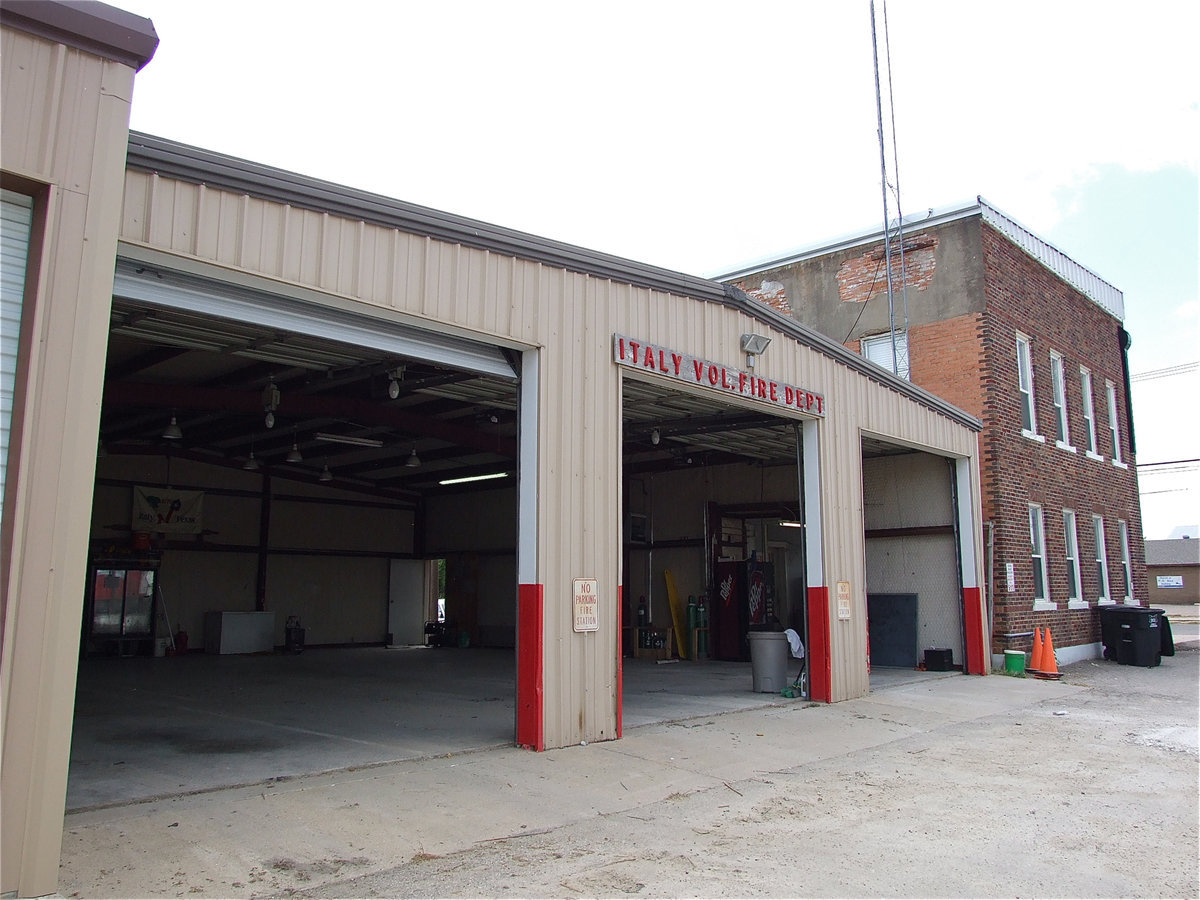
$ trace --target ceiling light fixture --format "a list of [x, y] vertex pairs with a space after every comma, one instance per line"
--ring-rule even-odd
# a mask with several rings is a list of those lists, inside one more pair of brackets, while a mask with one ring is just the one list
[[269, 429], [274, 427], [275, 421], [275, 412], [278, 408], [280, 400], [280, 392], [271, 375], [269, 383], [264, 389], [262, 394], [262, 398], [265, 414], [264, 421], [265, 427]]
[[303, 461], [303, 456], [299, 450], [297, 441], [294, 439], [293, 445], [286, 457], [286, 462], [291, 463], [298, 463]]
[[181, 429], [177, 422], [176, 416], [172, 415], [168, 424], [162, 433], [161, 438], [169, 440], [182, 440], [183, 434]]
[[438, 481], [439, 485], [450, 485], [481, 481], [505, 478], [508, 477], [508, 473], [502, 472], [495, 473], [446, 479]]
[[404, 373], [404, 367], [402, 366], [388, 372], [388, 377], [389, 381], [387, 391], [389, 398], [394, 400], [397, 399], [400, 393], [400, 381], [403, 377]]
[[319, 482], [330, 482], [333, 480], [333, 476], [327, 464], [325, 464], [319, 476]]
[[660, 444], [661, 439], [661, 435], [659, 430], [657, 427], [651, 430], [650, 437], [651, 444], [656, 446]]
[[803, 522], [792, 520], [780, 520], [779, 525], [783, 527], [796, 528], [801, 528], [805, 527]]
[[247, 459], [242, 468], [245, 470], [250, 471], [258, 470], [260, 467], [260, 463], [256, 458], [253, 449], [252, 449]]
[[383, 441], [376, 439], [317, 432], [314, 436], [316, 440], [325, 442], [364, 447], [379, 448], [383, 446]]
[[415, 448], [414, 447], [410, 455], [405, 462], [405, 467], [418, 467], [422, 464]]

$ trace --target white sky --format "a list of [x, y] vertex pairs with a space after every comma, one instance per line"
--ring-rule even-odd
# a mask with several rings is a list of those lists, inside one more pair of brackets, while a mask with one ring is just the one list
[[[109, 0], [154, 22], [162, 43], [135, 85], [132, 128], [297, 172], [684, 272], [710, 276], [740, 264], [880, 224], [882, 216], [868, 2], [654, 2], [374, 2]], [[1134, 374], [1200, 361], [1200, 302], [1197, 284], [1200, 151], [1200, 5], [1186, 2], [948, 2], [893, 0], [887, 5], [903, 207], [906, 214], [981, 196], [1124, 291]], [[1200, 369], [1185, 374], [1136, 382], [1134, 396], [1139, 463], [1200, 457]], [[1176, 526], [1200, 524], [1200, 467], [1184, 473], [1141, 475], [1146, 538], [1166, 538]]]

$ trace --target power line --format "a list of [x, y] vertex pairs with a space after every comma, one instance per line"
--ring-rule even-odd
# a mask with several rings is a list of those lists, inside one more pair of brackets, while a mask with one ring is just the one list
[[1138, 463], [1137, 468], [1146, 468], [1160, 466], [1178, 465], [1192, 463], [1200, 463], [1200, 458], [1195, 458], [1191, 459], [1187, 459], [1170, 461], [1166, 461], [1150, 463]]
[[1136, 374], [1131, 376], [1130, 380], [1133, 382], [1152, 380], [1184, 374], [1200, 369], [1200, 362], [1190, 362]]

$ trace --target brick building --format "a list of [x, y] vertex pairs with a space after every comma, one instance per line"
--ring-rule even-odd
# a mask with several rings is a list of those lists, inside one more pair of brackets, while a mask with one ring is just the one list
[[1148, 592], [1130, 407], [1122, 293], [978, 197], [975, 203], [908, 217], [891, 235], [893, 300], [889, 310], [883, 229], [750, 265], [721, 278], [982, 419], [981, 468], [993, 653], [997, 658], [1007, 649], [1030, 649], [1034, 626], [1052, 628], [1060, 663], [1100, 655], [1099, 606], [1146, 603]]

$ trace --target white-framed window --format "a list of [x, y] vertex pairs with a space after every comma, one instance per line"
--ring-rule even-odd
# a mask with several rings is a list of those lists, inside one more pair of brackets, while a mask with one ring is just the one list
[[1066, 396], [1065, 374], [1063, 357], [1059, 353], [1051, 351], [1050, 357], [1052, 378], [1052, 387], [1056, 432], [1055, 437], [1058, 446], [1071, 449], [1069, 431], [1068, 410]]
[[1029, 521], [1031, 545], [1031, 556], [1033, 575], [1035, 609], [1037, 604], [1045, 604], [1050, 602], [1048, 583], [1044, 522], [1042, 506], [1038, 504], [1029, 503]]
[[1063, 514], [1064, 544], [1068, 578], [1068, 608], [1075, 604], [1086, 607], [1086, 603], [1083, 599], [1081, 584], [1081, 565], [1079, 556], [1076, 513], [1072, 510], [1064, 509]]
[[1081, 366], [1080, 371], [1082, 407], [1086, 433], [1085, 451], [1091, 457], [1098, 457], [1095, 415], [1091, 372], [1086, 368]]
[[910, 373], [907, 332], [896, 332], [895, 337], [895, 356], [893, 360], [893, 346], [891, 333], [862, 338], [860, 342], [862, 355], [871, 361], [907, 380], [911, 380]]
[[1098, 604], [1110, 604], [1114, 602], [1111, 597], [1106, 551], [1106, 545], [1103, 516], [1093, 514], [1094, 554], [1095, 566], [1098, 588]]
[[1030, 338], [1022, 334], [1018, 333], [1016, 337], [1016, 351], [1018, 367], [1018, 384], [1021, 406], [1021, 423], [1023, 433], [1033, 436], [1037, 434], [1037, 426]]
[[1126, 603], [1132, 603], [1134, 593], [1132, 579], [1131, 558], [1129, 540], [1129, 532], [1127, 522], [1123, 520], [1118, 520], [1119, 535], [1122, 557], [1122, 567], [1124, 587], [1124, 599]]
[[1114, 464], [1120, 466], [1124, 465], [1121, 450], [1121, 439], [1118, 416], [1118, 410], [1116, 388], [1112, 381], [1106, 381], [1106, 391], [1108, 414], [1112, 443], [1112, 460]]

